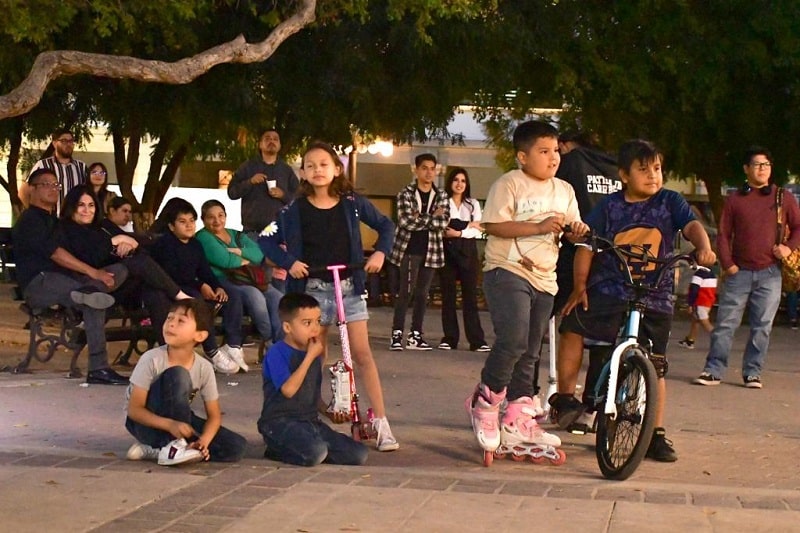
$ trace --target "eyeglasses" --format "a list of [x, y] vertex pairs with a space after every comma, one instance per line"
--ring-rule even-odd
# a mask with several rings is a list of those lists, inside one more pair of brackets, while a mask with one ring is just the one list
[[769, 162], [754, 162], [750, 164], [752, 165], [751, 166], [757, 169], [769, 168], [773, 165]]
[[106, 171], [100, 170], [94, 170], [90, 172], [92, 173], [90, 174], [95, 175], [105, 176], [107, 173]]
[[58, 142], [65, 144], [74, 144], [75, 142], [74, 138], [60, 138], [62, 139], [57, 139], [57, 143]]
[[62, 188], [61, 184], [56, 182], [45, 182], [43, 183], [37, 183], [32, 185], [35, 187], [42, 187], [48, 189], [55, 189], [57, 190]]

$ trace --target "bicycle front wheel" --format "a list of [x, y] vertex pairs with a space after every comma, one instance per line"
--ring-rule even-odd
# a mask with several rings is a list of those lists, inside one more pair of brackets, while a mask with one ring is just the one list
[[622, 480], [626, 479], [635, 472], [647, 452], [654, 429], [658, 394], [657, 374], [653, 365], [639, 346], [631, 346], [623, 355], [621, 359], [616, 391], [613, 391], [617, 412], [616, 417], [599, 412], [599, 416], [596, 437], [596, 453], [598, 464], [603, 475], [607, 479]]

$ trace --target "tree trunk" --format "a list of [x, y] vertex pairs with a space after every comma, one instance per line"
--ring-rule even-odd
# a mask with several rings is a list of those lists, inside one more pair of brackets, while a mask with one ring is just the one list
[[140, 154], [141, 134], [138, 127], [134, 127], [128, 133], [127, 138], [128, 142], [126, 151], [126, 137], [119, 127], [113, 126], [111, 128], [114, 149], [115, 171], [122, 196], [131, 201], [134, 212], [141, 211], [141, 204], [137, 200], [132, 190], [133, 178]]
[[1, 180], [3, 186], [8, 192], [12, 208], [12, 221], [16, 220], [23, 207], [23, 203], [20, 199], [17, 182], [17, 174], [22, 144], [23, 133], [25, 120], [23, 117], [15, 117], [12, 122], [13, 126], [13, 134], [10, 140], [10, 146], [7, 167], [7, 177], [8, 181]]

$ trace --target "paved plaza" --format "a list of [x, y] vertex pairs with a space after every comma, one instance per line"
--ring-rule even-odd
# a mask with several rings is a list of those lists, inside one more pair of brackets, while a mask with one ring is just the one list
[[[123, 387], [81, 386], [82, 381], [65, 379], [69, 358], [62, 354], [46, 365], [35, 364], [31, 375], [0, 374], [0, 511], [3, 531], [168, 531], [172, 532], [249, 531], [321, 532], [332, 531], [612, 531], [800, 531], [800, 469], [796, 458], [800, 444], [800, 417], [797, 412], [800, 387], [799, 332], [776, 325], [762, 390], [744, 389], [739, 376], [745, 330], [739, 333], [727, 378], [719, 387], [692, 386], [689, 381], [700, 373], [709, 338], [702, 335], [694, 351], [671, 346], [667, 430], [681, 458], [673, 465], [645, 461], [629, 480], [615, 483], [601, 478], [594, 456], [593, 437], [561, 434], [568, 462], [560, 467], [497, 460], [488, 470], [481, 465], [481, 453], [471, 433], [463, 402], [478, 378], [485, 355], [466, 351], [388, 352], [391, 308], [372, 308], [372, 344], [382, 376], [389, 416], [402, 449], [391, 453], [371, 452], [366, 467], [290, 467], [261, 458], [263, 447], [255, 425], [261, 406], [260, 366], [245, 374], [218, 377], [225, 425], [249, 438], [247, 459], [235, 465], [205, 464], [166, 469], [153, 463], [125, 461], [124, 455], [132, 440], [123, 427]], [[18, 362], [26, 348], [25, 318], [8, 298], [0, 300], [0, 366]], [[432, 344], [442, 335], [438, 309], [429, 309], [425, 335]], [[679, 339], [689, 324], [678, 321], [673, 336]], [[488, 314], [482, 313], [487, 333], [491, 332]], [[258, 354], [251, 348], [246, 353], [252, 361]], [[123, 347], [112, 343], [112, 355]]]

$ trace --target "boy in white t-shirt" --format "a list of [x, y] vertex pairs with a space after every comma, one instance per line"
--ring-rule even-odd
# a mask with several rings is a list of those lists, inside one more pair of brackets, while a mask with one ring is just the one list
[[[521, 443], [561, 446], [559, 437], [542, 431], [533, 417], [542, 412], [539, 398], [533, 395], [533, 373], [540, 346], [550, 316], [557, 287], [555, 270], [559, 249], [559, 241], [565, 225], [571, 225], [571, 235], [583, 235], [589, 228], [581, 221], [574, 191], [570, 185], [555, 177], [560, 161], [557, 129], [543, 122], [529, 121], [518, 125], [513, 134], [514, 147], [520, 168], [502, 175], [490, 188], [482, 219], [488, 239], [485, 251], [483, 287], [495, 332], [496, 340], [481, 372], [481, 381], [466, 401], [476, 436], [483, 450], [495, 451], [501, 443], [511, 446]], [[504, 400], [508, 401], [501, 421], [500, 408]]]
[[[213, 315], [208, 305], [197, 299], [184, 299], [173, 303], [163, 327], [165, 345], [149, 350], [140, 358], [131, 376], [128, 392], [126, 428], [139, 441], [130, 447], [127, 453], [128, 460], [157, 459], [159, 465], [175, 465], [207, 460], [226, 462], [237, 462], [243, 457], [246, 446], [245, 438], [221, 426], [221, 412], [215, 375], [212, 364], [202, 357], [196, 356], [194, 349], [197, 344], [202, 343], [213, 329]], [[197, 416], [191, 409], [191, 402], [198, 392], [203, 400], [207, 419]]]

